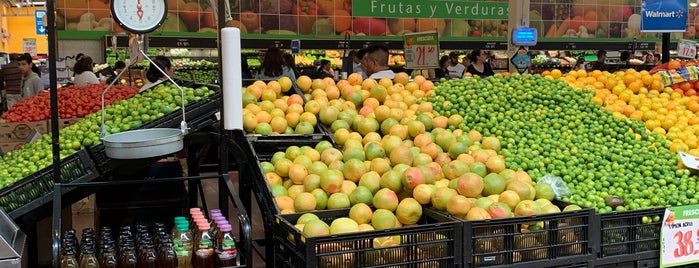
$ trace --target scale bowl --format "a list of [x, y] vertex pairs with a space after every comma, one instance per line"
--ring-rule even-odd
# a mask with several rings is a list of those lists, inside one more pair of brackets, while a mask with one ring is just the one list
[[151, 129], [144, 129], [127, 131], [114, 134], [101, 138], [105, 147], [106, 155], [111, 158], [118, 159], [140, 159], [160, 156], [176, 152], [183, 149], [183, 141], [184, 135], [180, 129], [168, 128], [155, 128]]

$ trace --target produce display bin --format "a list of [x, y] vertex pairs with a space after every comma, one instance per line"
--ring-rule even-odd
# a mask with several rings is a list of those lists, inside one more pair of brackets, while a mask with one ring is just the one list
[[[596, 268], [652, 268], [659, 267], [659, 261], [658, 257], [653, 259], [646, 259], [634, 261], [618, 262], [611, 263], [605, 264], [599, 264], [593, 266]], [[688, 265], [678, 266], [679, 267], [693, 267]]]
[[[11, 185], [0, 190], [0, 208], [8, 212], [11, 217], [16, 218], [34, 209], [51, 201], [54, 183], [53, 166], [49, 166], [20, 180]], [[88, 182], [100, 176], [93, 162], [90, 158], [86, 150], [81, 150], [74, 154], [62, 159], [60, 163], [61, 173], [60, 175], [62, 183], [81, 182]]]
[[[461, 240], [462, 223], [435, 211], [430, 208], [424, 208], [422, 217], [417, 225], [391, 229], [312, 237], [307, 236], [293, 226], [303, 213], [278, 215], [275, 224], [275, 267], [459, 267], [461, 258]], [[348, 216], [349, 209], [338, 209], [312, 212], [329, 225], [334, 219]], [[401, 243], [385, 247], [375, 246], [375, 239], [385, 239], [390, 237]]]
[[[595, 244], [592, 240], [594, 212], [591, 208], [572, 211], [549, 214], [509, 218], [474, 221], [463, 221], [463, 231], [464, 267], [580, 267], [594, 259], [593, 248]], [[565, 206], [563, 202], [553, 201], [558, 207]]]
[[615, 263], [627, 261], [635, 261], [643, 259], [659, 259], [660, 237], [661, 221], [652, 221], [649, 223], [644, 223], [642, 218], [651, 219], [657, 216], [662, 219], [666, 208], [653, 208], [640, 210], [621, 212], [614, 212], [594, 215], [597, 217], [596, 221], [598, 225], [596, 234], [600, 236], [597, 240], [601, 242], [598, 248], [596, 264], [601, 265], [609, 263]]

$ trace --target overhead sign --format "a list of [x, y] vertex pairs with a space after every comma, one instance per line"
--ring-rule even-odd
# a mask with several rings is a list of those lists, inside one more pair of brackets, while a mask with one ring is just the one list
[[435, 68], [439, 67], [439, 37], [437, 31], [429, 31], [425, 32], [409, 33], [404, 35], [404, 51], [406, 66], [406, 68], [410, 69], [431, 68]]
[[466, 1], [452, 0], [352, 0], [352, 16], [357, 17], [396, 18], [438, 18], [461, 19], [475, 19], [508, 20], [508, 9], [509, 3], [497, 2]]
[[670, 267], [695, 263], [699, 262], [699, 227], [699, 205], [691, 205], [687, 206], [683, 206], [666, 208], [662, 222], [661, 228], [660, 245], [660, 267]]
[[42, 35], [46, 34], [46, 30], [45, 19], [47, 12], [46, 10], [36, 10], [35, 12], [35, 16], [36, 34], [38, 35]]
[[641, 32], [682, 32], [686, 31], [687, 17], [688, 7], [687, 0], [643, 0], [641, 6]]
[[293, 39], [295, 40], [291, 40], [291, 46], [290, 44], [291, 52], [292, 54], [296, 54], [300, 53], [300, 40], [298, 39]]

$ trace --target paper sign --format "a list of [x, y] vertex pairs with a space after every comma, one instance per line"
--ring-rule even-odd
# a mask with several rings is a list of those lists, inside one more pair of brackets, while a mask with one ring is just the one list
[[406, 68], [410, 69], [431, 68], [435, 68], [439, 67], [439, 37], [437, 31], [428, 31], [426, 32], [408, 33], [404, 35], [404, 49]]
[[666, 209], [661, 226], [660, 261], [660, 267], [670, 267], [689, 264], [699, 262], [699, 205], [690, 205], [686, 206], [672, 207]]
[[678, 153], [680, 157], [683, 164], [688, 168], [699, 170], [699, 157], [685, 153], [686, 152], [679, 151]]
[[696, 50], [696, 41], [689, 40], [685, 39], [680, 39], [678, 43], [677, 52], [679, 57], [689, 58], [693, 59], [696, 58], [697, 51]]

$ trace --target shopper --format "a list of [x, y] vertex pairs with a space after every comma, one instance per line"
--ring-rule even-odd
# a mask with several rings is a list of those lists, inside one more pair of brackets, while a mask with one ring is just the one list
[[282, 77], [289, 77], [295, 85], [296, 81], [296, 77], [293, 71], [285, 64], [282, 51], [276, 47], [272, 47], [267, 50], [259, 71], [255, 79], [266, 80], [276, 80]]
[[37, 74], [31, 70], [32, 59], [31, 56], [26, 55], [22, 55], [17, 63], [19, 69], [23, 77], [21, 83], [21, 98], [28, 98], [36, 95], [44, 89], [43, 83]]
[[319, 66], [315, 69], [314, 73], [313, 78], [318, 78], [322, 79], [327, 77], [334, 78], [335, 74], [333, 69], [329, 60], [326, 59], [322, 59]]
[[300, 77], [300, 73], [296, 67], [295, 56], [289, 53], [284, 53], [283, 55], [284, 61], [287, 67], [291, 69], [296, 77]]
[[475, 49], [477, 50], [473, 50], [469, 56], [471, 63], [466, 71], [475, 76], [484, 77], [491, 76], [495, 74], [491, 66], [487, 61], [487, 54], [483, 51], [479, 49]]
[[[36, 73], [40, 78], [41, 76], [41, 74], [39, 69], [37, 65], [32, 61], [31, 65], [32, 67], [31, 66], [32, 71]], [[24, 53], [24, 55], [29, 56], [31, 58], [32, 58], [31, 54], [27, 53]]]
[[115, 74], [119, 74], [126, 66], [125, 62], [121, 61], [117, 61], [114, 66], [114, 70]]
[[447, 68], [450, 64], [450, 58], [448, 55], [444, 55], [440, 58], [439, 63], [439, 68], [435, 68], [434, 71], [434, 78], [449, 78], [449, 72]]
[[609, 66], [605, 63], [606, 57], [607, 52], [604, 50], [599, 50], [597, 53], [597, 60], [593, 62], [589, 63], [591, 64], [591, 69], [594, 70], [607, 71]]
[[146, 90], [156, 86], [161, 83], [168, 80], [168, 77], [172, 77], [174, 72], [171, 61], [167, 57], [163, 56], [156, 56], [151, 63], [147, 71], [146, 76], [148, 83], [144, 84], [141, 88], [139, 92], [142, 92]]
[[21, 55], [22, 54], [11, 54], [10, 57], [11, 62], [3, 66], [0, 70], [0, 90], [3, 90], [5, 94], [3, 95], [5, 96], [2, 100], [3, 110], [7, 110], [15, 103], [21, 99], [21, 83], [23, 75], [18, 67], [18, 61]]
[[455, 52], [451, 52], [449, 55], [449, 64], [447, 67], [448, 72], [448, 76], [451, 78], [460, 78], [462, 77], [465, 70], [466, 70], [466, 66], [465, 66], [459, 62], [459, 54]]
[[382, 44], [374, 44], [367, 48], [361, 59], [361, 65], [364, 66], [364, 70], [367, 74], [369, 78], [376, 79], [387, 78], [394, 79], [395, 73], [388, 67], [388, 59], [389, 55], [387, 46]]
[[88, 56], [84, 56], [81, 60], [76, 63], [74, 67], [75, 75], [73, 79], [73, 84], [77, 86], [82, 86], [92, 84], [97, 84], [101, 83], [93, 71], [92, 71], [95, 64], [92, 59]]
[[362, 76], [363, 80], [367, 78], [367, 76], [363, 69], [361, 68], [360, 63], [360, 59], [358, 56], [358, 51], [354, 50], [351, 50], [348, 55], [348, 56], [352, 61], [352, 72], [354, 73], [358, 73]]
[[630, 64], [629, 63], [630, 57], [631, 56], [629, 52], [627, 51], [622, 51], [620, 54], [620, 63], [626, 65]]

